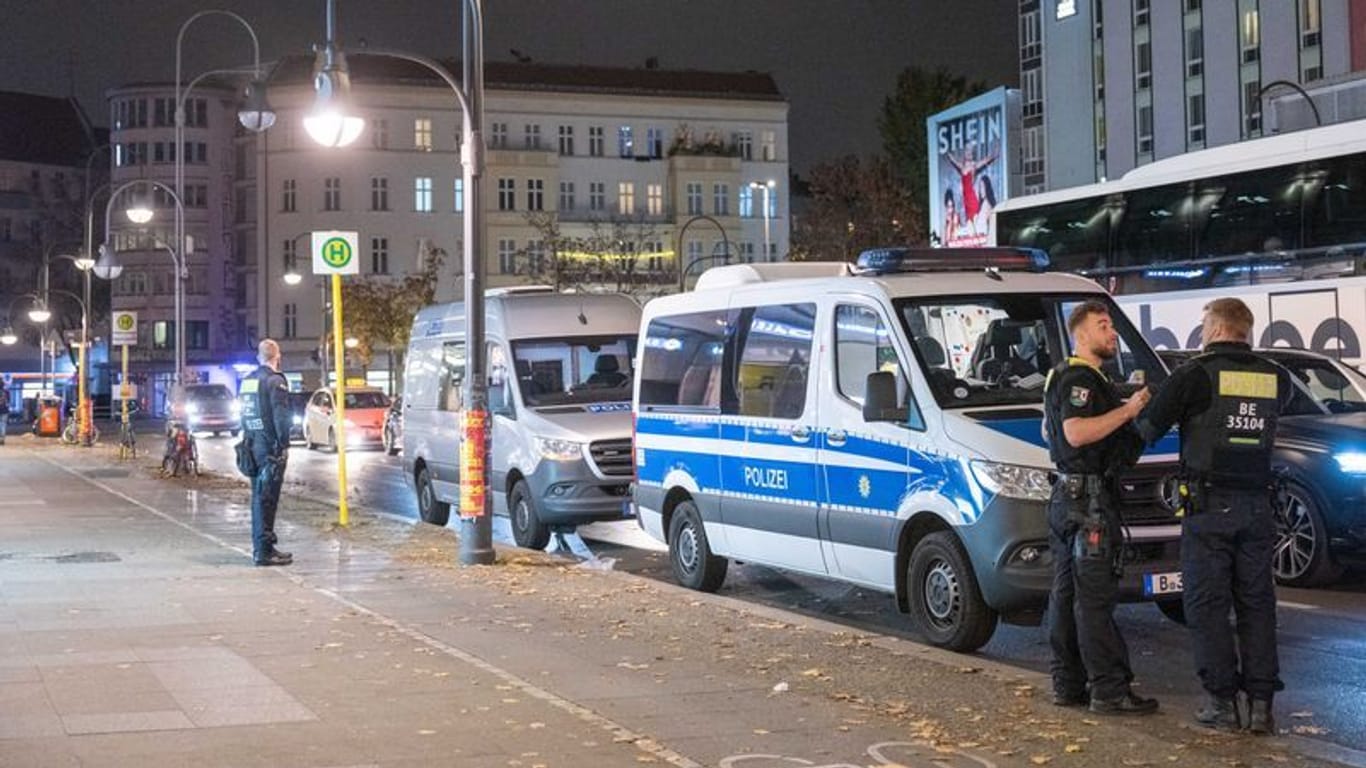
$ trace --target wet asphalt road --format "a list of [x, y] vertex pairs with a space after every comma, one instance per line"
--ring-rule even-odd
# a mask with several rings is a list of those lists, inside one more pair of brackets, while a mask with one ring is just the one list
[[[1279, 725], [1307, 736], [1366, 753], [1366, 571], [1353, 571], [1333, 588], [1314, 590], [1281, 589], [1279, 617], [1282, 676], [1288, 689], [1277, 698]], [[720, 594], [848, 625], [851, 629], [919, 639], [896, 609], [890, 596], [825, 580], [786, 573], [761, 566], [732, 564]], [[1199, 696], [1186, 629], [1167, 620], [1151, 605], [1121, 606], [1118, 619], [1130, 647], [1134, 669], [1142, 691], [1162, 699], [1164, 706], [1178, 712], [1193, 708]], [[408, 519], [417, 519], [415, 499], [402, 477], [400, 457], [391, 457], [378, 450], [348, 452], [348, 475], [352, 502]], [[614, 568], [647, 578], [672, 581], [663, 548], [643, 533], [633, 520], [589, 526], [580, 532], [596, 556], [615, 559]], [[980, 653], [987, 658], [1037, 671], [1048, 671], [1049, 651], [1044, 628], [1001, 626]], [[297, 446], [291, 451], [286, 490], [320, 496], [336, 496], [336, 456]], [[199, 442], [205, 468], [232, 473], [232, 439], [204, 437]], [[495, 539], [511, 546], [504, 519], [495, 519]]]

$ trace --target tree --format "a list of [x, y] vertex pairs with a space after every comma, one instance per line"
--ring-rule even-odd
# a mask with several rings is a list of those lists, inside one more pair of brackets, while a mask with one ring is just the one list
[[556, 214], [551, 212], [528, 212], [524, 219], [538, 232], [538, 239], [529, 247], [518, 252], [517, 274], [532, 283], [544, 283], [558, 290], [607, 290], [641, 297], [657, 295], [676, 283], [676, 260], [652, 252], [663, 241], [657, 227], [642, 216], [630, 217], [616, 216], [587, 222], [585, 231], [571, 235], [565, 233]]
[[343, 282], [343, 314], [346, 331], [360, 342], [353, 353], [367, 366], [372, 362], [375, 351], [382, 347], [387, 354], [392, 389], [394, 378], [392, 373], [402, 370], [415, 314], [434, 300], [441, 270], [447, 255], [443, 249], [429, 245], [422, 255], [420, 270], [397, 279], [368, 275]]
[[923, 217], [886, 158], [874, 157], [864, 161], [851, 155], [813, 167], [807, 182], [811, 198], [806, 213], [797, 219], [793, 237], [793, 260], [853, 260], [863, 249], [920, 242], [924, 236]]
[[912, 204], [921, 212], [928, 211], [928, 154], [926, 121], [928, 117], [986, 90], [986, 84], [980, 81], [969, 82], [965, 77], [953, 75], [943, 68], [932, 71], [910, 66], [899, 74], [894, 92], [886, 98], [878, 123], [886, 155], [890, 158], [898, 176], [909, 192]]

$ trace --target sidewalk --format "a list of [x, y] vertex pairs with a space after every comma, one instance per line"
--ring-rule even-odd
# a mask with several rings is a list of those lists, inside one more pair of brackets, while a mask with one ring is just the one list
[[1189, 729], [1184, 710], [1145, 719], [1104, 720], [1048, 705], [1042, 677], [897, 640], [864, 636], [836, 626], [521, 551], [503, 551], [493, 568], [457, 568], [453, 531], [390, 521], [353, 508], [351, 530], [333, 527], [334, 509], [320, 502], [289, 497], [276, 527], [296, 566], [270, 569], [250, 567], [245, 487], [233, 477], [182, 482], [154, 479], [149, 460], [118, 467], [103, 450], [75, 452], [30, 444], [0, 449], [0, 766], [618, 766], [650, 764], [766, 768], [784, 765], [944, 767], [1054, 765], [1328, 765], [1292, 751], [1300, 745]]

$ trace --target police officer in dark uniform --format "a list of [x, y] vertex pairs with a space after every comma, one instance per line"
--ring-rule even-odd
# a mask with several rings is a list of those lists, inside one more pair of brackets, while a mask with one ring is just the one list
[[[1236, 696], [1241, 689], [1249, 698], [1247, 729], [1258, 734], [1273, 733], [1272, 700], [1274, 692], [1283, 688], [1279, 676], [1275, 629], [1276, 602], [1272, 572], [1275, 529], [1271, 456], [1278, 418], [1293, 393], [1289, 372], [1252, 352], [1248, 343], [1253, 324], [1252, 311], [1239, 299], [1223, 298], [1206, 305], [1202, 330], [1204, 353], [1178, 367], [1140, 417], [1137, 425], [1147, 441], [1156, 441], [1175, 424], [1180, 424], [1183, 598], [1185, 617], [1193, 635], [1196, 667], [1207, 696], [1195, 719], [1201, 724], [1228, 731], [1241, 725]], [[1237, 646], [1229, 621], [1230, 609], [1237, 609]]]
[[292, 561], [291, 554], [277, 549], [274, 523], [286, 466], [292, 417], [288, 401], [288, 382], [279, 371], [280, 351], [276, 341], [265, 339], [258, 344], [259, 367], [242, 381], [239, 394], [244, 437], [259, 469], [252, 482], [252, 523], [253, 559], [257, 566], [289, 565]]
[[1051, 370], [1045, 385], [1045, 434], [1056, 469], [1048, 510], [1051, 552], [1054, 559], [1054, 579], [1048, 607], [1055, 705], [1088, 706], [1094, 714], [1139, 715], [1157, 712], [1158, 701], [1134, 694], [1127, 647], [1113, 618], [1118, 592], [1122, 531], [1115, 499], [1115, 472], [1136, 461], [1143, 444], [1131, 422], [1151, 396], [1143, 387], [1125, 403], [1100, 366], [1118, 353], [1118, 340], [1106, 303], [1088, 300], [1078, 305], [1067, 318], [1075, 355]]

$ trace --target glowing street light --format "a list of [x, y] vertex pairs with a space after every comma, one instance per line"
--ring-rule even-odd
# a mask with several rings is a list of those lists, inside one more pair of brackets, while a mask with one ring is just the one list
[[35, 323], [46, 323], [51, 317], [51, 313], [45, 304], [38, 304], [27, 313], [30, 320]]
[[0, 332], [0, 344], [7, 346], [12, 346], [17, 343], [18, 337], [12, 326], [6, 326], [2, 332]]
[[359, 138], [364, 128], [364, 119], [356, 115], [350, 97], [349, 69], [343, 52], [334, 39], [335, 21], [334, 4], [329, 2], [327, 9], [327, 38], [323, 46], [318, 50], [315, 83], [316, 98], [312, 110], [303, 120], [305, 130], [316, 143], [326, 147], [346, 147]]

